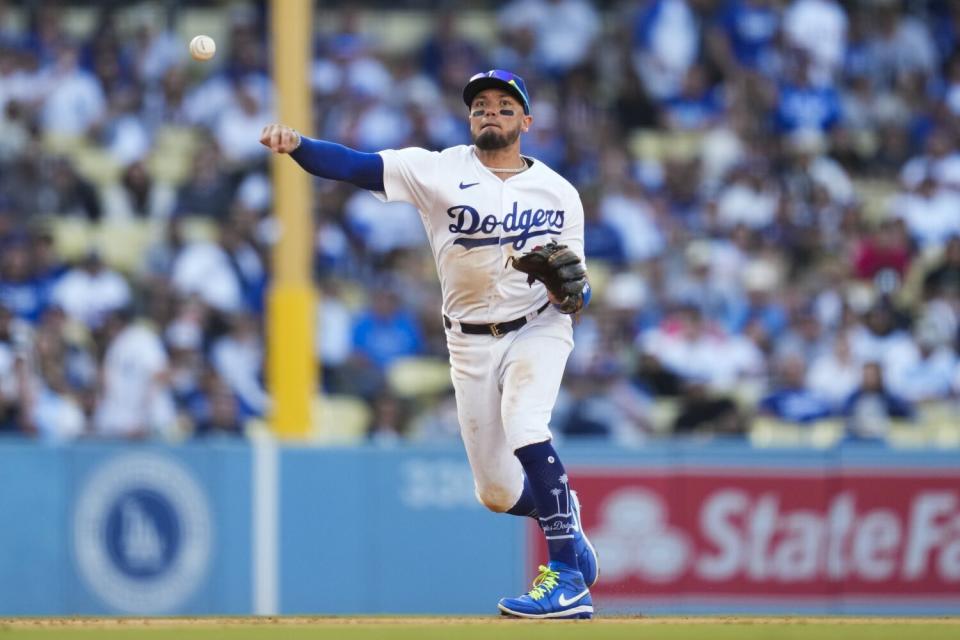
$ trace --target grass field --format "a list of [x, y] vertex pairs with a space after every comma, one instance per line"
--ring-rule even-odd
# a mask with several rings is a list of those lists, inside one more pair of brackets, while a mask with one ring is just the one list
[[322, 617], [155, 619], [0, 619], [0, 640], [88, 639], [123, 640], [244, 640], [336, 638], [352, 639], [423, 640], [469, 640], [491, 638], [495, 640], [563, 640], [567, 639], [610, 640], [759, 640], [942, 640], [960, 638], [960, 618], [806, 618], [802, 617], [654, 618], [609, 617], [586, 621], [528, 621], [490, 617], [418, 617], [396, 618], [361, 617]]

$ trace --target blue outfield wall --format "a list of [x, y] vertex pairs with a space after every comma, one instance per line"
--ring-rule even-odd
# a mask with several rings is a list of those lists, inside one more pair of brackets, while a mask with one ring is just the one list
[[281, 453], [280, 490], [279, 600], [282, 613], [483, 613], [492, 611], [498, 598], [521, 587], [523, 580], [523, 522], [517, 518], [492, 515], [476, 502], [469, 468], [460, 450], [358, 449], [325, 450], [291, 449]]
[[[31, 615], [169, 613], [188, 615], [208, 613], [243, 614], [250, 611], [251, 566], [249, 560], [251, 543], [250, 476], [250, 449], [244, 445], [167, 448], [98, 444], [51, 447], [28, 443], [0, 443], [0, 615]], [[138, 496], [153, 508], [146, 517], [156, 516], [159, 525], [140, 527], [147, 542], [139, 544], [142, 563], [116, 562], [122, 552], [109, 547], [125, 535], [110, 523], [127, 500], [135, 500], [140, 482], [136, 476], [143, 461], [172, 465], [159, 472], [180, 472], [198, 491], [190, 492], [172, 485], [168, 496]], [[107, 463], [114, 463], [112, 477], [101, 477], [100, 488], [90, 485], [98, 470], [111, 470]], [[107, 503], [93, 504], [88, 517], [76, 511], [82, 501], [89, 505], [91, 500], [106, 498]], [[81, 519], [103, 529], [100, 534], [84, 535]], [[185, 538], [206, 538], [207, 542], [198, 552]], [[188, 571], [179, 570], [174, 554], [188, 558]], [[199, 518], [190, 513], [199, 513], [203, 532], [187, 528]], [[149, 476], [148, 490], [158, 484]], [[137, 540], [138, 534], [134, 531], [126, 536]], [[160, 554], [149, 550], [164, 547]], [[189, 504], [199, 496], [200, 504]]]
[[[494, 613], [497, 598], [524, 590], [535, 558], [528, 560], [531, 520], [490, 514], [477, 503], [467, 462], [461, 447], [336, 448], [280, 447], [226, 441], [180, 445], [82, 443], [56, 447], [10, 439], [0, 443], [0, 615], [116, 615], [451, 613]], [[678, 469], [774, 468], [819, 471], [864, 467], [877, 470], [939, 469], [953, 473], [960, 468], [960, 454], [922, 451], [903, 453], [872, 447], [847, 447], [826, 451], [755, 450], [743, 445], [670, 443], [637, 451], [563, 446], [567, 467], [653, 474]], [[745, 599], [720, 604], [667, 598], [656, 611], [763, 611], [765, 605]], [[879, 611], [910, 613], [887, 602]], [[955, 605], [952, 601], [925, 612], [942, 612]], [[809, 612], [838, 612], [817, 604]], [[869, 601], [860, 610], [874, 610]]]
[[[276, 613], [488, 613], [499, 597], [520, 589], [523, 582], [523, 524], [513, 517], [494, 517], [475, 501], [468, 465], [460, 449], [318, 449], [289, 447], [278, 452], [275, 508], [279, 515], [272, 549], [256, 549], [257, 522], [253, 504], [254, 454], [246, 443], [191, 444], [177, 447], [113, 444], [79, 444], [57, 448], [10, 440], [0, 445], [0, 615], [54, 615], [77, 614], [170, 615]], [[266, 611], [255, 605], [263, 582], [277, 584]], [[254, 580], [257, 553], [267, 556], [266, 571], [273, 579]]]

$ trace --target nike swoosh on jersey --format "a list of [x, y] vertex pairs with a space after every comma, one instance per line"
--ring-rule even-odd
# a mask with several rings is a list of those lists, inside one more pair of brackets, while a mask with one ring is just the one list
[[480, 183], [478, 182], [470, 183], [466, 184], [462, 182], [459, 185], [459, 189], [463, 190], [476, 185]]
[[565, 594], [560, 594], [559, 601], [560, 606], [565, 607], [578, 601], [584, 597], [589, 593], [589, 589], [587, 589], [570, 599], [566, 599]]

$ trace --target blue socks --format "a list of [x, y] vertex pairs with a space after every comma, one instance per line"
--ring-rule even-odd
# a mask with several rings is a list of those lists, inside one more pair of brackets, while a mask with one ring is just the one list
[[516, 504], [512, 507], [506, 513], [513, 515], [529, 517], [536, 519], [538, 515], [536, 504], [534, 503], [532, 490], [528, 478], [524, 474], [524, 484], [522, 492]]
[[576, 570], [578, 565], [573, 539], [576, 527], [566, 472], [550, 440], [519, 448], [515, 452], [526, 474], [524, 490], [519, 501], [509, 512], [518, 515], [529, 515], [528, 505], [532, 502], [541, 528], [544, 532], [548, 546], [550, 560], [560, 562]]

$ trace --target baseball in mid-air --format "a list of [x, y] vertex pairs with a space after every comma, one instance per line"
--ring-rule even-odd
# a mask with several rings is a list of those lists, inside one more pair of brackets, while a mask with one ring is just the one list
[[191, 41], [189, 45], [190, 55], [196, 60], [202, 61], [211, 59], [214, 55], [216, 51], [216, 46], [215, 41], [211, 37], [204, 35], [196, 35]]

